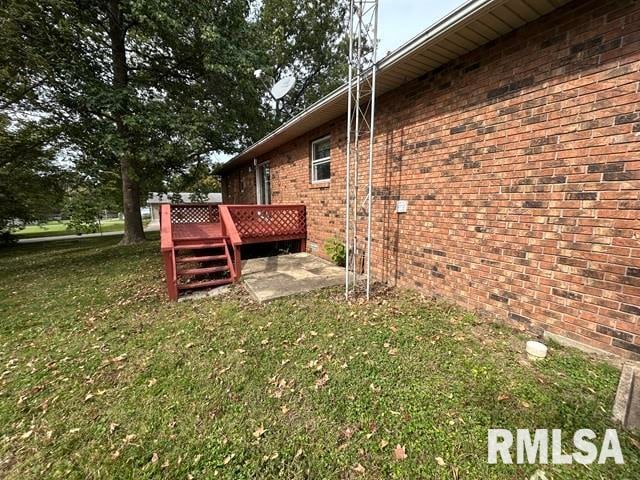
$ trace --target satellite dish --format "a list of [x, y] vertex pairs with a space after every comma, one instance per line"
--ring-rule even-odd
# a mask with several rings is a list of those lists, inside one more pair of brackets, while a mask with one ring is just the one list
[[295, 84], [295, 77], [291, 76], [285, 76], [273, 85], [271, 89], [271, 94], [276, 101], [282, 98], [292, 89]]

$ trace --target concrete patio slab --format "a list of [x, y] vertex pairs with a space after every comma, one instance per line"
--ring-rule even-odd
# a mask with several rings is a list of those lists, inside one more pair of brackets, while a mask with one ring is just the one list
[[261, 303], [278, 298], [322, 288], [339, 285], [344, 282], [344, 269], [327, 261], [306, 253], [297, 253], [295, 254], [283, 255], [245, 260], [242, 264], [242, 278], [251, 296]]

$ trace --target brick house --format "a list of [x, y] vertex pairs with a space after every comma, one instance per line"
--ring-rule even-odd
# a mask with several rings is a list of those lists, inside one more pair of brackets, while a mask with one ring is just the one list
[[[415, 288], [534, 331], [550, 333], [627, 358], [640, 358], [640, 1], [480, 0], [470, 2], [379, 62], [373, 190], [372, 268], [375, 278], [393, 285]], [[221, 167], [224, 203], [303, 203], [307, 206], [308, 250], [324, 257], [323, 244], [330, 237], [344, 238], [346, 95], [344, 87], [330, 94]], [[397, 200], [408, 200], [408, 212], [399, 214], [395, 210]]]

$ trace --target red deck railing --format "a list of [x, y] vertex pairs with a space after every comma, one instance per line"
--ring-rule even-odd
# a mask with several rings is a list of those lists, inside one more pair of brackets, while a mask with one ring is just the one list
[[306, 251], [306, 209], [304, 205], [293, 204], [281, 205], [168, 204], [162, 204], [160, 220], [161, 240], [161, 249], [164, 260], [170, 299], [177, 299], [176, 246], [216, 240], [225, 241], [230, 254], [233, 268], [232, 275], [233, 280], [237, 280], [241, 273], [241, 254], [240, 249], [243, 244], [261, 243], [292, 240], [300, 240], [300, 251]]
[[189, 204], [176, 204], [170, 205], [171, 217], [171, 224], [213, 223], [220, 223], [220, 218], [219, 209], [217, 204], [202, 204], [193, 203]]
[[225, 206], [228, 210], [232, 220], [243, 243], [255, 243], [286, 240], [302, 239], [306, 238], [306, 212], [305, 205], [231, 205]]

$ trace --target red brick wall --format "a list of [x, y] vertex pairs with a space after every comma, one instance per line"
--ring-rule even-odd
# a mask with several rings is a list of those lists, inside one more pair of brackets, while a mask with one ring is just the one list
[[[409, 286], [538, 331], [544, 329], [626, 357], [640, 358], [640, 7], [637, 1], [593, 1], [573, 3], [378, 99], [373, 212], [373, 267], [376, 278], [398, 286]], [[344, 236], [345, 118], [341, 118], [259, 158], [271, 162], [273, 203], [303, 202], [308, 206], [309, 242], [320, 246], [329, 236]], [[332, 139], [332, 181], [323, 187], [309, 184], [309, 141], [329, 133]], [[408, 213], [394, 214], [396, 199], [409, 200]], [[225, 202], [239, 200], [226, 195]]]
[[222, 181], [222, 192], [224, 203], [245, 204], [251, 204], [256, 203], [256, 189], [255, 168], [253, 164], [249, 164], [235, 170], [223, 176]]

